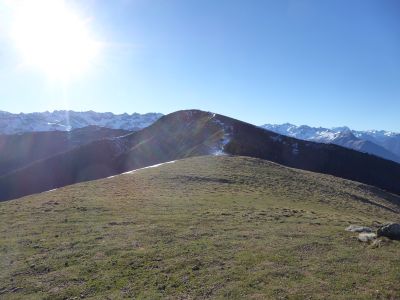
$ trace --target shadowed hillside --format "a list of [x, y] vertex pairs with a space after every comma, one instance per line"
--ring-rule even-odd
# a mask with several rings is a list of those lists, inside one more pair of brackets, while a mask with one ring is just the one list
[[32, 132], [20, 134], [6, 135], [0, 135], [0, 176], [25, 166], [37, 160], [41, 160], [89, 143], [101, 139], [126, 135], [131, 132], [125, 130], [104, 128], [95, 126], [89, 126], [69, 131], [58, 131]]
[[60, 187], [78, 182], [102, 178], [121, 173], [125, 171], [171, 160], [192, 156], [209, 154], [219, 145], [223, 130], [218, 123], [210, 122], [210, 114], [198, 111], [186, 111], [172, 114], [167, 117], [163, 117], [156, 123], [140, 131], [118, 138], [100, 140], [38, 162], [0, 178], [0, 199], [5, 200]]
[[261, 158], [291, 167], [334, 175], [372, 185], [400, 195], [400, 164], [339, 146], [309, 142], [283, 136], [237, 120], [216, 114], [194, 110], [186, 110], [173, 113], [162, 117], [154, 124], [140, 131], [118, 138], [101, 140], [36, 163], [0, 178], [0, 199], [6, 200], [79, 182], [106, 177], [130, 170], [164, 162], [193, 156], [223, 153]]
[[70, 299], [79, 298], [102, 299], [325, 299], [396, 299], [400, 298], [399, 276], [400, 272], [399, 253], [400, 242], [382, 240], [378, 247], [358, 242], [355, 234], [344, 230], [350, 223], [373, 227], [389, 221], [399, 221], [400, 197], [369, 186], [331, 176], [287, 168], [264, 160], [245, 157], [208, 156], [185, 159], [153, 168], [144, 169], [111, 178], [82, 183], [0, 204], [0, 299]]

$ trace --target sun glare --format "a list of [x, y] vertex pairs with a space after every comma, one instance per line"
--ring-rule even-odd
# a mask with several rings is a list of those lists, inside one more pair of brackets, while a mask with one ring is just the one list
[[12, 37], [15, 41], [17, 47], [24, 59], [24, 64], [36, 67], [47, 74], [52, 79], [68, 80], [84, 72], [90, 65], [98, 53], [100, 44], [92, 38], [88, 28], [88, 21], [80, 18], [63, 0], [27, 0], [25, 1], [16, 1], [14, 5], [14, 21], [12, 27]]

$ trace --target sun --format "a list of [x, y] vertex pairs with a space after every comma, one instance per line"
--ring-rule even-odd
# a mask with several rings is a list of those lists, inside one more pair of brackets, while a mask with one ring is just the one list
[[67, 4], [64, 0], [28, 0], [24, 1], [14, 1], [14, 15], [11, 34], [17, 48], [22, 56], [24, 64], [35, 67], [46, 73], [52, 79], [68, 80], [83, 73], [92, 64], [98, 53], [100, 48], [100, 43], [93, 39], [88, 27], [88, 21], [79, 17]]

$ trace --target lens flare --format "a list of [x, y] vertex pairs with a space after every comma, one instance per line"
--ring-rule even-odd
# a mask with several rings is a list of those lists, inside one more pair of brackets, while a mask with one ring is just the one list
[[17, 47], [22, 56], [24, 64], [36, 67], [47, 74], [52, 79], [57, 79], [68, 80], [84, 72], [91, 65], [98, 54], [100, 47], [100, 43], [93, 39], [88, 27], [88, 21], [81, 18], [61, 0], [37, 0], [35, 1], [27, 0], [25, 1], [16, 1], [13, 7], [14, 14], [11, 33]]

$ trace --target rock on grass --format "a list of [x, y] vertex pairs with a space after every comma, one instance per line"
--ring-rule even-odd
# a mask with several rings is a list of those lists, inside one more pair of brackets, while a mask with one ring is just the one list
[[361, 232], [363, 233], [359, 233], [358, 240], [362, 242], [367, 242], [375, 240], [377, 236], [375, 233], [371, 233]]
[[393, 240], [400, 240], [400, 224], [396, 223], [390, 223], [392, 224], [387, 224], [383, 226], [378, 229], [377, 234], [379, 237], [383, 236]]
[[348, 226], [345, 230], [347, 231], [354, 232], [366, 232], [371, 233], [373, 230], [371, 228], [363, 226], [353, 225]]

